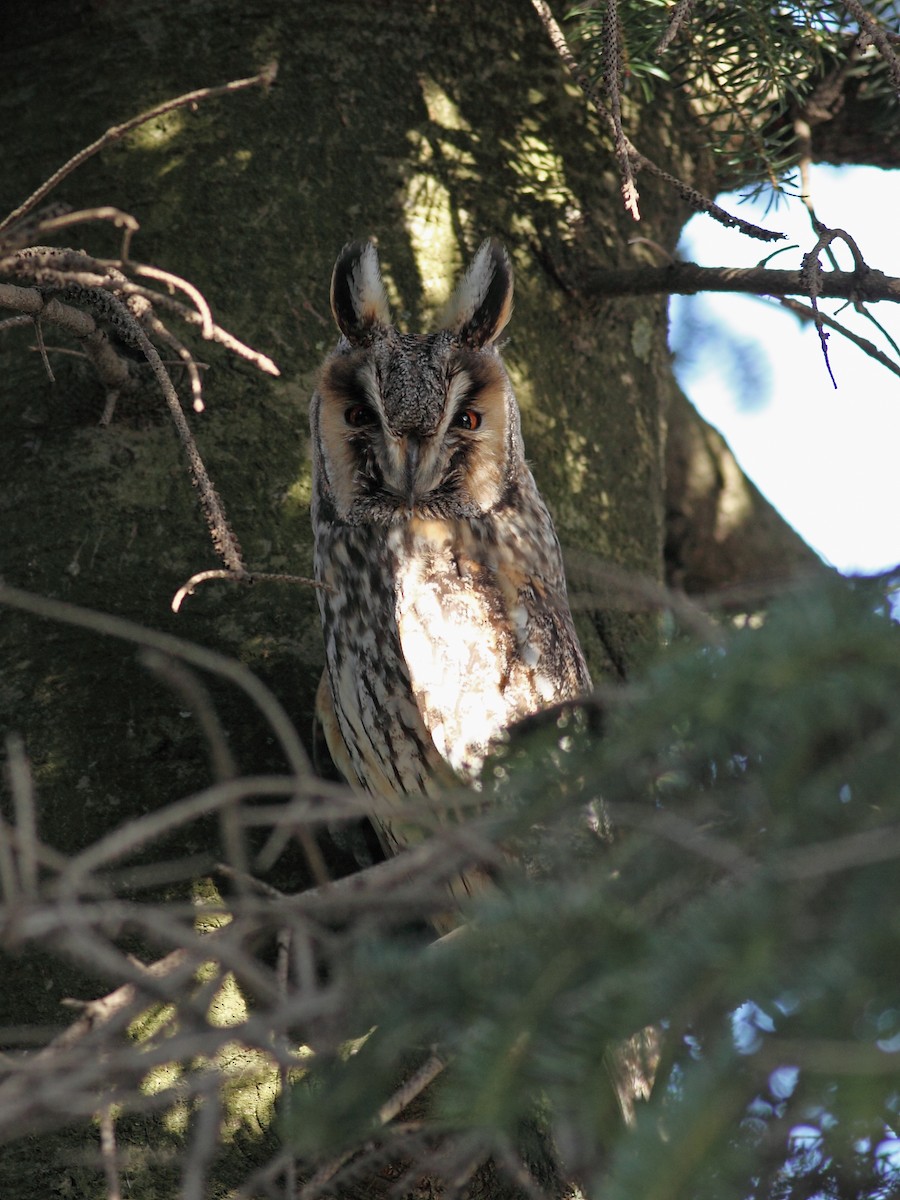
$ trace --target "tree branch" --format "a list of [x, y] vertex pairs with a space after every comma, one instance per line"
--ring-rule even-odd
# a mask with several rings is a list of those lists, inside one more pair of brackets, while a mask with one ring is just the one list
[[[785, 297], [780, 300], [782, 305], [797, 316], [813, 321], [816, 325], [821, 339], [824, 325], [832, 328], [859, 347], [864, 353], [895, 374], [900, 376], [900, 366], [870, 341], [862, 337], [839, 322], [809, 305], [805, 305], [796, 300]], [[829, 373], [834, 382], [834, 377], [829, 367]]]
[[[763, 267], [733, 268], [706, 267], [690, 262], [674, 262], [662, 267], [640, 267], [632, 269], [585, 269], [581, 277], [586, 282], [586, 290], [596, 296], [626, 296], [661, 294], [695, 294], [703, 292], [743, 293], [781, 297], [795, 295], [809, 297], [809, 288], [800, 270], [777, 270]], [[816, 293], [818, 299], [842, 299], [861, 302], [900, 302], [900, 280], [870, 267], [864, 274], [854, 271], [828, 271], [819, 277]]]

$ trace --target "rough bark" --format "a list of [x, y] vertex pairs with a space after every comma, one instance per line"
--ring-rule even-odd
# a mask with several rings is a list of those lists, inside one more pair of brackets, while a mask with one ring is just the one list
[[764, 596], [768, 588], [773, 592], [795, 578], [824, 574], [826, 568], [815, 552], [808, 547], [743, 473], [723, 437], [699, 415], [676, 387], [668, 410], [665, 565], [668, 584], [700, 597], [732, 589], [737, 603]]
[[846, 164], [863, 164], [888, 169], [900, 167], [900, 132], [897, 121], [897, 99], [886, 85], [883, 68], [879, 80], [848, 73], [834, 80], [826, 79], [814, 95], [812, 103], [801, 118], [809, 124], [809, 153], [813, 161], [839, 165]]
[[[268, 96], [248, 94], [161, 119], [88, 164], [61, 189], [71, 205], [113, 204], [140, 219], [134, 254], [190, 279], [205, 294], [221, 324], [277, 360], [283, 375], [274, 383], [215, 347], [205, 347], [207, 413], [190, 421], [252, 569], [310, 574], [306, 406], [317, 366], [335, 334], [328, 312], [328, 280], [335, 253], [349, 238], [376, 234], [395, 306], [412, 328], [424, 321], [480, 238], [495, 233], [510, 247], [517, 273], [517, 300], [506, 354], [522, 406], [527, 448], [565, 544], [658, 579], [663, 573], [665, 507], [679, 515], [679, 582], [700, 588], [722, 580], [721, 555], [730, 555], [729, 578], [742, 579], [747, 569], [736, 548], [771, 530], [784, 545], [779, 567], [807, 556], [744, 481], [736, 485], [753, 498], [721, 540], [721, 488], [703, 481], [721, 471], [723, 453], [680, 407], [671, 410], [670, 488], [665, 488], [666, 398], [672, 389], [663, 299], [585, 301], [579, 272], [641, 263], [643, 251], [628, 244], [637, 232], [671, 251], [688, 212], [645, 180], [639, 231], [621, 210], [617, 171], [594, 121], [545, 41], [530, 6], [515, 2], [410, 5], [403, 0], [327, 5], [292, 0], [61, 2], [24, 12], [0, 48], [1, 211], [12, 209], [70, 154], [112, 125], [173, 94], [252, 73], [272, 57], [279, 61], [278, 83]], [[306, 730], [323, 658], [313, 593], [291, 586], [235, 590], [210, 584], [173, 616], [170, 597], [189, 574], [217, 564], [179, 448], [152, 383], [120, 404], [112, 426], [100, 428], [103, 393], [89, 365], [52, 354], [58, 382], [49, 384], [25, 333], [2, 333], [0, 492], [4, 530], [3, 578], [10, 584], [131, 618], [234, 654], [259, 672]], [[68, 854], [131, 815], [152, 810], [206, 783], [209, 775], [203, 738], [177, 701], [122, 644], [4, 610], [0, 614], [0, 723], [22, 734], [34, 766], [41, 835]], [[61, 1022], [60, 998], [98, 995], [114, 984], [49, 955], [9, 958], [2, 969], [17, 982], [0, 996], [0, 1026]], [[688, 177], [710, 169], [691, 143], [690, 124], [675, 97], [635, 126], [635, 141], [675, 173]], [[581, 630], [596, 674], [624, 672], [653, 628], [647, 615], [621, 613], [585, 621]], [[212, 690], [241, 771], [262, 772], [283, 766], [265, 728], [241, 698], [215, 684]], [[80, 1186], [91, 1196], [100, 1186], [28, 1147], [5, 1158], [0, 1193], [12, 1198]], [[306, 883], [300, 859], [287, 856], [275, 872], [283, 887]], [[116, 253], [111, 234], [99, 228], [78, 234], [92, 253]], [[176, 847], [179, 855], [208, 850], [200, 834]]]

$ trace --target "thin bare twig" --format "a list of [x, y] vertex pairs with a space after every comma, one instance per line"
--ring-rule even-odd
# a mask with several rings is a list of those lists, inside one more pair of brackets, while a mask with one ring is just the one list
[[134, 336], [158, 382], [187, 456], [191, 475], [196, 485], [216, 551], [229, 569], [241, 572], [245, 570], [239, 543], [228, 521], [220, 498], [210, 479], [185, 416], [176, 390], [157, 351], [143, 330], [133, 320], [124, 305], [114, 297], [109, 296], [112, 307], [118, 310], [123, 323], [132, 320]]
[[[386, 1125], [430, 1085], [445, 1068], [446, 1064], [436, 1053], [432, 1053], [422, 1066], [400, 1086], [397, 1090], [378, 1110], [377, 1117], [379, 1124]], [[322, 1190], [338, 1173], [341, 1169], [357, 1152], [357, 1148], [353, 1147], [332, 1159], [317, 1170], [301, 1190], [297, 1200], [311, 1200], [321, 1194]]]
[[[263, 1195], [274, 1196], [272, 1187], [279, 1176], [284, 1175], [286, 1183], [294, 1158], [292, 1149], [285, 1149], [276, 1154], [266, 1163], [255, 1171], [233, 1194], [233, 1200], [257, 1200]], [[290, 1200], [299, 1200], [295, 1191], [290, 1196]]]
[[235, 779], [238, 774], [237, 765], [208, 689], [200, 681], [197, 675], [183, 666], [177, 659], [148, 648], [140, 653], [142, 663], [161, 677], [173, 688], [192, 712], [202, 731], [209, 747], [211, 771], [215, 782], [220, 783]]
[[224, 85], [198, 89], [166, 101], [119, 125], [110, 128], [99, 138], [73, 156], [16, 209], [0, 222], [0, 234], [33, 211], [36, 207], [58, 184], [91, 157], [129, 132], [150, 120], [181, 108], [191, 107], [205, 100], [255, 86], [269, 87], [275, 79], [277, 68], [274, 63], [268, 65], [255, 76], [230, 82]]
[[192, 408], [195, 413], [202, 413], [205, 409], [202, 393], [202, 385], [198, 367], [191, 353], [184, 345], [152, 312], [149, 311], [142, 316], [142, 322], [151, 334], [160, 342], [170, 347], [178, 356], [187, 373], [192, 395]]
[[773, 866], [775, 878], [794, 881], [820, 878], [872, 864], [888, 861], [900, 857], [900, 824], [875, 828], [802, 847], [787, 853]]
[[[829, 248], [834, 241], [841, 240], [849, 247], [854, 260], [855, 268], [854, 277], [861, 285], [870, 271], [854, 238], [842, 229], [831, 229], [818, 225], [818, 239], [814, 247], [803, 255], [800, 276], [810, 300], [812, 314], [820, 342], [825, 363], [834, 387], [838, 387], [831, 367], [828, 350], [828, 334], [825, 329], [826, 322], [818, 307], [818, 299], [821, 294], [821, 284], [823, 276], [819, 255], [822, 249]], [[854, 294], [854, 299], [859, 298]]]
[[238, 778], [219, 781], [156, 810], [131, 819], [123, 825], [112, 830], [73, 857], [62, 875], [58, 885], [61, 892], [76, 895], [88, 890], [89, 882], [99, 870], [205, 815], [218, 813], [240, 800], [252, 797], [290, 797], [298, 791], [299, 781], [289, 776], [243, 776]]
[[894, 353], [898, 361], [900, 361], [900, 343], [895, 339], [884, 325], [869, 311], [864, 302], [857, 300], [855, 304], [855, 310], [875, 327], [888, 344]]
[[108, 426], [112, 421], [121, 392], [117, 389], [108, 389], [104, 401], [104, 407], [98, 422], [99, 426]]
[[52, 384], [56, 382], [55, 377], [49, 362], [43, 336], [43, 331], [40, 317], [36, 317], [34, 321], [35, 336], [37, 348], [49, 380]]
[[138, 221], [130, 214], [111, 206], [100, 206], [88, 209], [75, 211], [39, 220], [31, 231], [33, 236], [29, 237], [29, 243], [35, 242], [39, 236], [54, 234], [81, 224], [93, 222], [105, 222], [123, 230], [122, 258], [127, 258], [131, 240], [140, 227]]
[[17, 903], [21, 890], [16, 863], [15, 850], [15, 838], [0, 814], [0, 893], [5, 904], [11, 908]]
[[745, 220], [729, 212], [698, 190], [659, 166], [636, 150], [634, 157], [636, 166], [647, 171], [671, 187], [694, 211], [708, 215], [725, 227], [734, 228], [745, 235], [760, 241], [768, 242], [786, 239], [786, 235], [780, 232], [768, 230]]
[[432, 1083], [446, 1067], [446, 1061], [432, 1049], [432, 1053], [419, 1069], [410, 1076], [378, 1110], [378, 1119], [381, 1124], [386, 1124], [392, 1120]]
[[208, 340], [212, 338], [214, 325], [209, 305], [200, 291], [192, 284], [173, 273], [143, 264], [130, 263], [114, 264], [122, 269], [130, 269], [135, 275], [160, 281], [173, 288], [183, 291], [194, 303], [200, 320], [202, 336]]
[[[277, 932], [277, 946], [276, 977], [281, 1004], [287, 1003], [290, 993], [291, 974], [290, 970], [292, 958], [291, 951], [293, 936], [291, 926], [285, 926]], [[279, 1066], [279, 1083], [282, 1119], [286, 1127], [289, 1127], [292, 1107], [291, 1070], [286, 1060]], [[297, 1188], [297, 1158], [292, 1154], [285, 1166], [284, 1189], [284, 1200], [294, 1200]], [[298, 981], [301, 992], [318, 990], [314, 971], [302, 974]], [[286, 1059], [290, 1052], [289, 1039], [284, 1035], [280, 1038]]]
[[33, 320], [30, 316], [24, 315], [16, 316], [0, 320], [0, 331], [11, 328], [29, 325], [33, 325]]
[[222, 1111], [221, 1082], [218, 1071], [210, 1069], [199, 1086], [198, 1108], [195, 1114], [192, 1135], [186, 1155], [182, 1180], [181, 1200], [204, 1200], [207, 1195], [207, 1174], [218, 1144]]
[[[267, 356], [253, 349], [240, 341], [227, 331], [214, 324], [211, 335], [211, 339], [250, 363], [265, 373], [276, 377], [280, 377], [280, 371], [276, 364]], [[200, 323], [199, 315], [188, 307], [169, 297], [157, 296], [155, 301], [176, 312], [184, 320], [195, 324]]]
[[[900, 376], [900, 365], [867, 339], [849, 329], [834, 318], [813, 307], [791, 298], [781, 298], [780, 303], [791, 312], [814, 321], [818, 325], [825, 325], [839, 333], [861, 349], [864, 353], [896, 375]], [[834, 383], [833, 373], [831, 377]]]
[[186, 597], [193, 595], [198, 584], [214, 580], [222, 580], [236, 583], [249, 584], [260, 582], [270, 582], [296, 584], [317, 588], [328, 589], [329, 585], [308, 577], [304, 577], [281, 573], [263, 573], [244, 570], [240, 571], [213, 569], [194, 574], [176, 592], [171, 602], [172, 611], [177, 613]]
[[7, 771], [13, 799], [16, 822], [16, 847], [18, 854], [18, 878], [23, 898], [31, 901], [37, 893], [38, 882], [37, 823], [33, 780], [23, 740], [18, 733], [10, 733], [6, 739]]
[[115, 1119], [112, 1107], [106, 1104], [100, 1114], [99, 1125], [101, 1157], [106, 1178], [107, 1192], [106, 1200], [121, 1200], [121, 1187], [115, 1131]]

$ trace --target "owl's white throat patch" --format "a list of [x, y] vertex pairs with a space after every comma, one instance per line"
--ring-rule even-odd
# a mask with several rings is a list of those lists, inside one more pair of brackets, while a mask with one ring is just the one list
[[487, 591], [472, 586], [471, 572], [459, 569], [459, 561], [467, 553], [459, 538], [464, 536], [464, 523], [437, 519], [413, 518], [404, 529], [391, 530], [388, 541], [396, 556], [395, 615], [400, 642], [416, 703], [439, 753], [463, 779], [474, 779], [492, 742], [510, 722], [516, 702], [505, 690], [510, 649], [509, 633], [497, 619], [496, 599]]

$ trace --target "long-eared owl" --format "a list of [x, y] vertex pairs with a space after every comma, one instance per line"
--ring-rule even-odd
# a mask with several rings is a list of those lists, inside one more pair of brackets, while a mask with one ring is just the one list
[[[496, 343], [512, 310], [512, 271], [506, 252], [498, 242], [483, 242], [434, 332], [408, 335], [393, 327], [374, 244], [350, 243], [339, 255], [332, 275], [331, 306], [342, 337], [323, 365], [311, 406], [315, 564], [327, 662], [317, 702], [332, 757], [355, 789], [386, 802], [412, 794], [433, 794], [455, 780], [474, 780], [494, 738], [514, 722], [555, 702], [585, 694], [591, 682], [570, 614], [558, 538], [525, 459], [517, 402]], [[382, 819], [379, 832], [386, 850], [395, 851], [403, 836]]]

